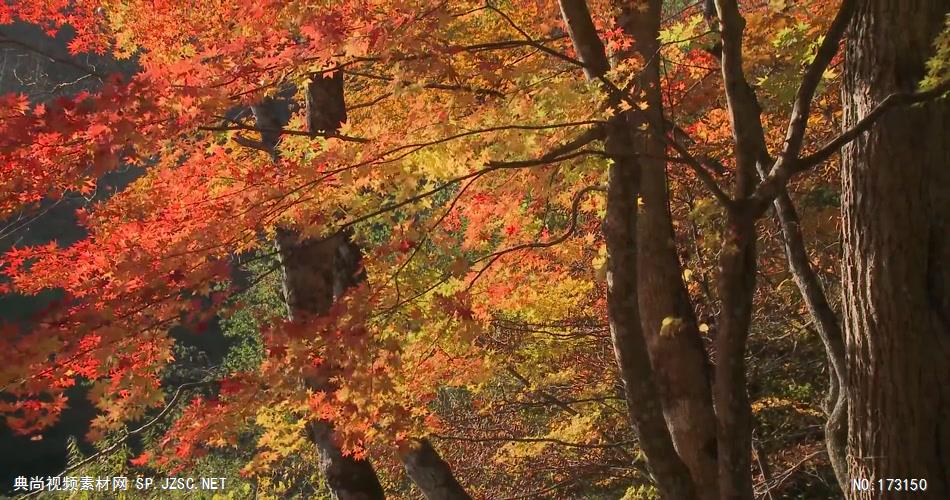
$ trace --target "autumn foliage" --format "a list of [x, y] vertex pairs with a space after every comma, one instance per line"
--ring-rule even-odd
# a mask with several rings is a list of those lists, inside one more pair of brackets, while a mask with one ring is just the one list
[[[53, 425], [67, 404], [66, 389], [84, 383], [98, 411], [87, 440], [115, 440], [174, 404], [163, 433], [129, 464], [169, 472], [186, 470], [209, 454], [240, 446], [253, 448], [242, 474], [262, 478], [311, 453], [304, 426], [310, 420], [330, 421], [344, 454], [373, 460], [388, 490], [407, 491], [395, 458], [413, 437], [433, 436], [448, 462], [468, 465], [456, 473], [476, 497], [584, 488], [647, 495], [651, 483], [630, 430], [608, 327], [608, 253], [603, 232], [610, 153], [603, 129], [616, 117], [650, 108], [639, 76], [649, 62], [631, 52], [636, 41], [620, 27], [621, 2], [588, 1], [591, 18], [613, 64], [601, 78], [587, 79], [556, 0], [463, 1], [377, 0], [320, 1], [0, 1], [0, 25], [17, 21], [77, 30], [69, 50], [136, 59], [135, 74], [102, 76], [99, 90], [37, 103], [15, 94], [0, 96], [0, 216], [34, 212], [42, 201], [96, 190], [101, 175], [130, 166], [143, 171], [127, 188], [77, 211], [86, 237], [70, 245], [12, 246], [1, 258], [5, 292], [29, 295], [57, 289], [62, 296], [28, 323], [3, 325], [0, 412], [15, 432], [36, 435]], [[672, 237], [700, 336], [707, 344], [716, 336], [722, 298], [714, 285], [721, 253], [730, 251], [730, 214], [711, 187], [740, 183], [729, 104], [724, 96], [718, 26], [691, 2], [664, 2], [659, 54], [666, 133]], [[821, 2], [743, 2], [745, 71], [756, 90], [769, 151], [782, 151], [795, 93], [841, 3]], [[335, 301], [328, 314], [287, 319], [284, 311], [257, 307], [246, 292], [258, 286], [280, 287], [273, 240], [282, 228], [314, 240], [348, 234], [361, 247], [366, 280]], [[751, 343], [765, 350], [782, 345], [779, 331], [818, 342], [800, 326], [810, 321], [788, 272], [778, 228], [767, 216], [758, 222], [760, 287], [755, 295]], [[233, 371], [215, 369], [180, 396], [162, 378], [177, 360], [178, 330], [194, 336], [243, 313], [252, 317], [262, 349], [260, 361]], [[839, 55], [824, 70], [812, 104], [802, 156], [814, 153], [839, 133]], [[337, 132], [310, 132], [304, 107], [306, 83], [343, 72], [348, 119]], [[751, 394], [755, 418], [769, 426], [791, 415], [801, 427], [823, 423], [820, 394], [791, 398], [767, 385]], [[289, 116], [274, 153], [246, 145], [263, 138], [248, 108], [270, 98], [288, 102]], [[837, 217], [832, 205], [815, 202], [804, 215], [803, 228], [817, 247], [836, 242]], [[836, 188], [835, 158], [789, 184], [804, 200]], [[819, 437], [787, 442], [773, 455], [780, 465], [824, 448]], [[836, 253], [822, 249], [811, 260], [820, 274], [837, 275]], [[236, 277], [249, 262], [265, 263], [250, 280]], [[332, 390], [315, 390], [303, 380], [332, 380]], [[779, 364], [789, 377], [805, 376], [801, 367]], [[258, 430], [251, 446], [244, 440], [250, 427]], [[673, 317], [660, 328], [680, 328]], [[758, 481], [771, 481], [756, 467]]]

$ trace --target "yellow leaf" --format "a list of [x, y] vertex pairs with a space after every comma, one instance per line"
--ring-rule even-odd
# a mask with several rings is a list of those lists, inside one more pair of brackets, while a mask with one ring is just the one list
[[660, 335], [663, 336], [671, 336], [676, 334], [680, 329], [682, 325], [683, 321], [681, 318], [669, 316], [662, 320], [661, 324]]

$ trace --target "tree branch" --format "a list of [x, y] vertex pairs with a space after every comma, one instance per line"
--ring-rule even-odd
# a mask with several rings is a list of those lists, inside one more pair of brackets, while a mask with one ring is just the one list
[[892, 107], [910, 105], [925, 102], [939, 98], [950, 91], [950, 80], [928, 91], [909, 93], [895, 93], [888, 96], [863, 118], [857, 122], [854, 126], [826, 144], [813, 154], [803, 157], [796, 166], [793, 172], [799, 172], [812, 167], [822, 162], [838, 151], [842, 147], [870, 129], [874, 124], [881, 117]]
[[369, 143], [370, 139], [349, 136], [333, 133], [314, 133], [302, 130], [274, 129], [251, 127], [253, 126], [236, 125], [232, 126], [200, 126], [197, 130], [208, 131], [242, 131], [271, 132], [283, 135], [313, 137], [323, 137], [329, 139], [339, 139], [347, 142], [364, 143]]
[[814, 167], [823, 162], [836, 153], [844, 146], [872, 128], [877, 121], [889, 110], [894, 107], [921, 103], [940, 98], [950, 91], [950, 80], [927, 91], [908, 93], [893, 93], [889, 95], [851, 128], [843, 132], [820, 148], [816, 152], [797, 160], [783, 164], [782, 168], [774, 169], [758, 187], [753, 197], [758, 205], [757, 209], [763, 212], [784, 187], [792, 176]]
[[571, 209], [571, 216], [569, 227], [559, 236], [549, 241], [528, 243], [513, 246], [481, 257], [470, 263], [475, 264], [486, 260], [490, 261], [479, 270], [466, 287], [466, 290], [470, 289], [474, 284], [483, 274], [489, 268], [502, 257], [507, 254], [523, 250], [531, 249], [548, 248], [562, 243], [572, 236], [576, 229], [580, 202], [586, 194], [595, 191], [606, 192], [606, 186], [594, 185], [596, 186], [588, 186], [578, 191], [573, 197]]
[[819, 48], [813, 61], [808, 67], [797, 92], [788, 126], [784, 149], [780, 155], [779, 162], [773, 169], [780, 168], [781, 162], [787, 162], [798, 157], [801, 151], [811, 107], [815, 92], [828, 66], [838, 51], [839, 45], [856, 10], [857, 0], [844, 0], [841, 5]]
[[529, 45], [549, 55], [579, 67], [587, 69], [585, 63], [576, 59], [570, 57], [562, 53], [550, 48], [543, 44], [535, 41], [530, 35], [521, 28], [505, 13], [490, 3], [486, 7], [500, 16], [516, 31], [523, 36]]
[[554, 438], [513, 437], [495, 436], [479, 437], [440, 435], [432, 435], [431, 437], [442, 440], [449, 440], [479, 443], [492, 442], [510, 442], [533, 443], [549, 443], [567, 447], [590, 449], [620, 448], [637, 443], [634, 441], [624, 441], [612, 443], [598, 444], [589, 444], [569, 442]]
[[47, 58], [52, 61], [68, 66], [103, 80], [107, 78], [107, 76], [90, 67], [84, 65], [70, 58], [61, 57], [26, 43], [10, 37], [4, 33], [0, 31], [0, 44], [7, 44], [16, 46]]
[[604, 45], [598, 35], [590, 14], [586, 0], [561, 0], [559, 3], [563, 19], [567, 27], [576, 52], [583, 66], [585, 74], [588, 79], [595, 79], [606, 73], [610, 68]]
[[[778, 194], [773, 202], [783, 235], [788, 265], [823, 343], [828, 361], [831, 383], [826, 399], [826, 410], [825, 438], [830, 462], [842, 489], [847, 487], [847, 460], [846, 456], [848, 407], [847, 379], [844, 341], [838, 318], [830, 303], [808, 256], [798, 214], [785, 186], [780, 186]], [[763, 178], [767, 175], [763, 168], [759, 172]]]
[[761, 118], [761, 109], [753, 89], [746, 79], [743, 68], [742, 45], [745, 21], [742, 17], [736, 0], [716, 0], [721, 25], [722, 45], [723, 43], [721, 63], [725, 90], [732, 126], [736, 150], [737, 178], [735, 193], [736, 200], [750, 195], [757, 180], [756, 165], [768, 153]]
[[[857, 0], [844, 0], [838, 10], [812, 62], [807, 69], [797, 92], [790, 117], [783, 150], [774, 162], [768, 177], [776, 176], [783, 189], [777, 189], [771, 185], [758, 187], [751, 197], [759, 199], [754, 203], [759, 205], [759, 212], [764, 211], [764, 206], [783, 191], [788, 179], [793, 173], [803, 146], [804, 138], [815, 92], [828, 66], [838, 51], [840, 43], [857, 8]], [[762, 189], [772, 190], [768, 200], [760, 200]], [[763, 182], [769, 185], [769, 180], [763, 175]], [[759, 166], [760, 174], [763, 169]]]
[[664, 133], [663, 136], [668, 145], [674, 149], [680, 157], [681, 161], [691, 168], [691, 169], [704, 185], [725, 208], [730, 209], [735, 205], [734, 200], [725, 193], [706, 168], [690, 153], [686, 147], [682, 145], [672, 137]]
[[[584, 155], [601, 153], [586, 150], [570, 152], [569, 147], [580, 147], [596, 139], [598, 134], [593, 131], [587, 131], [579, 137], [534, 160], [488, 162], [484, 168], [448, 180], [441, 184], [426, 191], [397, 202], [392, 203], [367, 214], [355, 218], [342, 224], [337, 230], [326, 238], [332, 238], [348, 228], [354, 225], [380, 215], [420, 201], [464, 181], [481, 176], [496, 170], [527, 168], [561, 162]], [[498, 127], [499, 130], [514, 129], [524, 129], [535, 130], [549, 128], [554, 128], [557, 126], [510, 126], [508, 127]], [[461, 136], [474, 134], [485, 130], [459, 134], [439, 141], [444, 142]], [[599, 125], [599, 122], [582, 122], [568, 125], [591, 124]], [[553, 153], [564, 153], [555, 157], [549, 157]], [[410, 146], [404, 146], [398, 149], [403, 149]]]
[[[211, 381], [201, 381], [186, 383], [178, 386], [172, 398], [154, 418], [134, 430], [125, 432], [115, 443], [104, 449], [84, 459], [78, 463], [64, 469], [58, 476], [63, 477], [71, 472], [75, 471], [101, 457], [110, 454], [124, 444], [129, 437], [142, 433], [160, 421], [173, 409], [184, 390], [187, 389], [211, 383]], [[39, 494], [43, 490], [39, 490], [26, 495], [20, 498], [28, 498]]]
[[[433, 90], [455, 91], [472, 93], [478, 95], [490, 95], [496, 97], [504, 97], [504, 93], [498, 91], [493, 89], [473, 87], [462, 85], [433, 83], [418, 84], [423, 88]], [[375, 80], [391, 82], [396, 80], [393, 76], [381, 75], [351, 70], [343, 70], [344, 74]], [[409, 84], [410, 82], [401, 81]]]

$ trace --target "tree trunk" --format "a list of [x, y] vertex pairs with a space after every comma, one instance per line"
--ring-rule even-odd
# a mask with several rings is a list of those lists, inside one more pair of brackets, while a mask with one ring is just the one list
[[749, 335], [757, 272], [756, 251], [757, 236], [755, 222], [758, 215], [751, 197], [758, 181], [757, 167], [767, 161], [768, 153], [761, 118], [762, 109], [753, 89], [746, 79], [743, 67], [743, 33], [746, 25], [736, 0], [715, 0], [720, 20], [722, 46], [720, 59], [727, 105], [733, 134], [736, 169], [732, 197], [734, 201], [729, 208], [719, 266], [718, 288], [721, 305], [715, 341], [715, 369], [714, 396], [718, 421], [717, 437], [720, 495], [723, 500], [754, 499], [751, 477], [751, 450], [752, 414], [747, 391], [747, 376], [745, 362], [746, 346]]
[[[295, 231], [278, 228], [276, 242], [283, 273], [283, 289], [287, 307], [288, 318], [294, 321], [300, 313], [318, 315], [328, 312], [333, 303], [349, 289], [366, 279], [361, 264], [361, 250], [350, 238], [349, 233], [340, 234], [327, 239], [302, 240]], [[343, 455], [333, 439], [333, 426], [324, 420], [310, 423], [310, 435], [321, 456], [320, 467], [334, 496], [341, 500], [362, 500], [384, 498], [383, 489], [370, 463]], [[400, 456], [410, 476], [428, 499], [462, 499], [469, 498], [452, 474], [451, 470], [427, 441], [421, 440], [419, 445], [407, 448]], [[346, 117], [342, 73], [330, 78], [314, 77], [308, 85], [306, 105], [308, 125], [312, 133], [336, 133]], [[267, 114], [260, 106], [254, 111], [259, 123], [270, 123], [271, 128], [278, 130], [285, 124], [267, 120]], [[307, 385], [314, 390], [329, 390], [331, 386], [328, 380], [306, 380]], [[280, 134], [274, 134], [271, 143], [265, 144], [276, 158], [276, 144]], [[452, 496], [444, 496], [451, 491]]]
[[[347, 238], [339, 236], [325, 240], [301, 240], [296, 231], [278, 227], [275, 242], [281, 266], [283, 291], [288, 319], [292, 321], [300, 320], [302, 315], [318, 315], [327, 313], [335, 299], [347, 288], [358, 282], [359, 254], [357, 248], [355, 255]], [[325, 421], [316, 421], [309, 424], [309, 434], [320, 455], [319, 467], [334, 498], [340, 500], [372, 500], [385, 498], [382, 487], [370, 462], [344, 455], [334, 440], [332, 424]], [[280, 138], [280, 131], [289, 117], [289, 104], [284, 100], [267, 97], [252, 108], [257, 128], [262, 131], [260, 142], [245, 140], [241, 143], [267, 151], [275, 161], [279, 159], [278, 145]], [[307, 387], [318, 391], [330, 389], [327, 380], [306, 380]]]
[[[665, 418], [664, 409], [641, 322], [638, 293], [638, 198], [640, 194], [641, 166], [633, 132], [637, 122], [629, 111], [613, 117], [607, 125], [606, 151], [610, 161], [606, 215], [603, 227], [608, 254], [608, 317], [613, 345], [619, 368], [630, 418], [662, 499], [697, 499], [694, 482], [686, 465], [678, 453]], [[609, 68], [607, 54], [594, 26], [585, 0], [560, 0], [560, 8], [576, 53], [584, 64], [585, 75], [592, 80], [602, 77]]]
[[[298, 320], [302, 314], [320, 315], [328, 312], [334, 300], [361, 279], [358, 249], [343, 235], [324, 240], [301, 240], [295, 231], [278, 228], [276, 241], [283, 277], [282, 281], [288, 317], [291, 321]], [[385, 498], [382, 487], [370, 462], [343, 455], [342, 451], [334, 440], [332, 424], [326, 421], [314, 421], [309, 424], [310, 436], [320, 455], [320, 469], [334, 498], [340, 500], [372, 500]], [[305, 380], [308, 387], [317, 391], [332, 390], [329, 380]]]
[[688, 469], [676, 451], [665, 419], [641, 324], [637, 286], [638, 281], [637, 256], [637, 203], [640, 187], [640, 166], [637, 162], [629, 126], [624, 113], [608, 125], [607, 153], [610, 157], [607, 203], [604, 231], [608, 255], [608, 316], [613, 345], [624, 387], [629, 414], [662, 499], [681, 500], [696, 498], [696, 491]]
[[428, 440], [424, 439], [412, 439], [401, 449], [399, 453], [408, 475], [422, 492], [428, 500], [471, 500], [470, 496], [453, 476], [450, 466], [442, 459]]
[[[844, 148], [842, 165], [843, 217], [843, 310], [850, 413], [849, 426], [849, 477], [873, 481], [867, 491], [849, 487], [845, 490], [851, 499], [906, 498], [906, 493], [879, 490], [876, 480], [899, 479], [924, 478], [927, 482], [927, 493], [917, 493], [921, 498], [950, 499], [950, 348], [950, 201], [950, 106], [945, 99], [928, 104], [892, 109], [869, 131]], [[851, 126], [891, 92], [912, 92], [923, 75], [934, 37], [940, 30], [950, 6], [948, 0], [867, 0], [858, 7], [847, 46], [843, 88], [844, 128]]]
[[735, 210], [729, 214], [720, 263], [718, 287], [721, 305], [716, 338], [715, 392], [718, 421], [719, 465], [720, 494], [722, 499], [753, 499], [753, 492], [751, 478], [751, 443], [752, 415], [747, 390], [747, 377], [745, 363], [746, 343], [751, 323], [753, 299], [756, 282], [756, 231], [754, 222], [747, 211]]
[[663, 105], [658, 54], [661, 5], [660, 0], [651, 0], [638, 9], [623, 8], [620, 19], [621, 27], [634, 38], [633, 48], [645, 62], [639, 79], [648, 107], [641, 113], [635, 114], [631, 125], [642, 171], [640, 196], [642, 201], [638, 226], [638, 287], [641, 321], [657, 383], [666, 422], [678, 453], [690, 470], [699, 498], [711, 500], [718, 498], [716, 428], [711, 391], [708, 360], [698, 328], [694, 310], [683, 280], [682, 267], [677, 254], [669, 202]]

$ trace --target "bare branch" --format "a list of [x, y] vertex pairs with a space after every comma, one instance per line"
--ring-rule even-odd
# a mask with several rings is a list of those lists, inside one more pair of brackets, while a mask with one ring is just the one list
[[[141, 433], [158, 423], [174, 408], [184, 390], [191, 388], [209, 384], [211, 381], [201, 381], [186, 383], [178, 386], [174, 394], [171, 399], [155, 417], [146, 423], [135, 429], [124, 433], [115, 443], [104, 449], [63, 470], [58, 476], [63, 477], [72, 472], [102, 457], [112, 453], [130, 437]], [[41, 492], [37, 491], [21, 498], [29, 498]]]
[[314, 137], [323, 137], [329, 139], [339, 139], [347, 142], [364, 143], [369, 143], [370, 139], [355, 137], [332, 133], [314, 133], [307, 131], [300, 130], [276, 129], [259, 128], [250, 126], [238, 125], [232, 126], [204, 126], [198, 127], [198, 130], [207, 131], [244, 131], [271, 132], [283, 135]]
[[82, 64], [70, 58], [58, 56], [54, 54], [29, 44], [10, 37], [0, 31], [0, 44], [4, 44], [13, 45], [47, 58], [52, 61], [68, 66], [103, 80], [108, 77], [92, 68]]
[[716, 0], [721, 26], [722, 42], [723, 46], [721, 64], [726, 96], [731, 120], [735, 144], [737, 169], [736, 198], [744, 198], [752, 193], [754, 186], [758, 179], [755, 165], [768, 153], [761, 118], [761, 109], [753, 89], [746, 79], [743, 68], [742, 44], [745, 21], [742, 17], [736, 0]]
[[876, 106], [873, 110], [860, 120], [850, 129], [844, 132], [814, 153], [803, 158], [798, 163], [794, 171], [799, 172], [812, 167], [824, 161], [836, 152], [842, 147], [870, 129], [878, 119], [886, 113], [892, 107], [910, 105], [925, 102], [939, 98], [950, 92], [950, 80], [930, 90], [913, 93], [895, 93], [888, 96]]
[[[391, 162], [402, 158], [425, 147], [433, 146], [463, 138], [486, 133], [516, 130], [533, 131], [550, 130], [560, 128], [580, 127], [586, 125], [600, 126], [603, 122], [596, 120], [583, 120], [583, 121], [559, 123], [546, 125], [505, 125], [472, 130], [462, 132], [431, 141], [407, 144], [393, 148], [379, 155], [380, 162]], [[402, 152], [408, 150], [408, 152], [393, 158], [386, 160], [381, 159], [391, 155]]]
[[431, 437], [442, 440], [449, 440], [479, 443], [494, 442], [511, 442], [534, 443], [549, 443], [567, 447], [590, 449], [620, 448], [637, 443], [634, 441], [624, 441], [612, 443], [598, 444], [590, 444], [569, 442], [554, 438], [515, 437], [495, 436], [474, 437], [464, 436], [440, 435], [432, 435]]
[[542, 43], [536, 42], [531, 35], [526, 32], [521, 28], [506, 14], [493, 5], [489, 4], [486, 7], [500, 16], [514, 29], [525, 38], [529, 45], [543, 52], [556, 58], [582, 68], [586, 68], [585, 63], [576, 59], [570, 57], [547, 46]]
[[[585, 155], [596, 154], [602, 154], [598, 151], [590, 151], [586, 150], [569, 152], [568, 145], [578, 148], [596, 139], [597, 135], [588, 130], [578, 138], [556, 148], [550, 152], [535, 160], [512, 161], [506, 162], [502, 161], [488, 162], [484, 168], [450, 179], [439, 185], [428, 190], [405, 199], [387, 205], [367, 214], [355, 218], [342, 224], [329, 238], [335, 236], [350, 227], [383, 214], [420, 201], [441, 192], [450, 187], [470, 179], [482, 176], [490, 172], [498, 170], [527, 168], [561, 162]], [[534, 130], [557, 127], [555, 126], [509, 126], [507, 127], [497, 127], [498, 130], [519, 129]], [[484, 130], [465, 133], [442, 139], [436, 142], [443, 142], [466, 135], [484, 131]], [[552, 158], [548, 155], [559, 151], [563, 154]], [[584, 124], [599, 124], [599, 122], [582, 122], [570, 125]], [[400, 149], [411, 146], [404, 146]]]
[[911, 105], [925, 102], [941, 98], [950, 91], [950, 80], [930, 90], [911, 93], [902, 92], [890, 94], [851, 128], [845, 131], [827, 143], [814, 153], [797, 160], [787, 163], [783, 163], [780, 168], [774, 168], [767, 178], [758, 187], [753, 197], [760, 213], [766, 211], [769, 204], [779, 193], [791, 177], [823, 162], [836, 153], [844, 146], [872, 128], [877, 121], [889, 110], [894, 107]]
[[667, 135], [663, 134], [665, 140], [680, 156], [679, 160], [691, 168], [691, 169], [704, 185], [725, 208], [730, 209], [735, 205], [734, 201], [724, 192], [706, 168], [690, 153], [686, 147], [682, 145], [674, 138]]
[[[857, 0], [844, 0], [841, 5], [812, 62], [807, 69], [797, 92], [790, 117], [783, 150], [774, 162], [767, 178], [763, 179], [763, 185], [758, 186], [752, 196], [757, 209], [756, 216], [760, 215], [767, 207], [768, 203], [782, 192], [788, 179], [798, 166], [798, 157], [801, 152], [814, 95], [826, 69], [837, 52], [842, 38], [856, 10]], [[783, 189], [777, 189], [770, 177], [778, 178], [776, 182], [782, 185]], [[763, 190], [768, 190], [768, 199], [762, 200]], [[760, 161], [757, 167], [761, 171], [764, 162]]]
[[[844, 0], [841, 5], [816, 54], [815, 58], [806, 71], [796, 95], [788, 127], [784, 149], [780, 156], [779, 162], [786, 162], [798, 157], [801, 150], [813, 99], [816, 90], [829, 64], [837, 53], [842, 38], [856, 10], [857, 0]], [[781, 167], [777, 165], [772, 169]]]
[[[418, 84], [423, 88], [433, 90], [455, 91], [464, 92], [480, 95], [490, 95], [496, 97], [504, 97], [503, 93], [493, 89], [473, 87], [462, 85], [435, 83]], [[343, 70], [344, 74], [375, 80], [391, 82], [397, 79], [387, 75], [382, 75], [352, 70]], [[400, 81], [406, 83], [413, 83], [411, 82]]]
[[608, 191], [605, 186], [596, 185], [594, 186], [588, 186], [578, 191], [574, 196], [572, 202], [570, 223], [568, 228], [559, 236], [548, 241], [527, 243], [513, 246], [481, 257], [471, 263], [474, 264], [487, 260], [489, 262], [479, 270], [466, 287], [466, 289], [470, 289], [481, 276], [495, 263], [503, 256], [515, 252], [530, 249], [548, 248], [563, 243], [573, 235], [576, 230], [580, 202], [587, 193], [598, 191], [603, 192]]

